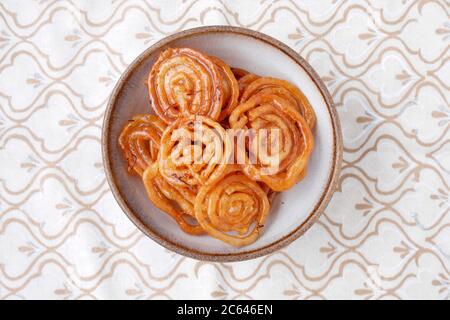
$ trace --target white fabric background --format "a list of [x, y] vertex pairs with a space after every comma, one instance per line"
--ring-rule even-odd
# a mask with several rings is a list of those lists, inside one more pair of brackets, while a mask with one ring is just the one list
[[[28, 1], [0, 0], [0, 299], [21, 299], [42, 298], [75, 299], [124, 298], [130, 299], [175, 298], [396, 299], [427, 298], [446, 299], [450, 298], [450, 133], [450, 3], [446, 0], [414, 1], [403, 0], [291, 1], [164, 1], [112, 0]], [[345, 153], [339, 188], [322, 218], [306, 235], [285, 249], [270, 256], [247, 262], [222, 264], [198, 262], [167, 251], [145, 237], [128, 221], [115, 202], [105, 180], [100, 150], [101, 123], [107, 99], [119, 75], [136, 56], [154, 42], [169, 34], [192, 27], [212, 24], [226, 24], [247, 27], [273, 36], [295, 49], [313, 65], [326, 83], [337, 105], [343, 129]]]

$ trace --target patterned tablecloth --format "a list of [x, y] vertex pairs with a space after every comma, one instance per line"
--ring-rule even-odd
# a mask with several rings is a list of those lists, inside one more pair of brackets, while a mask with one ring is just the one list
[[[446, 0], [412, 1], [404, 0], [210, 1], [48, 0], [32, 1], [0, 0], [0, 299], [56, 298], [61, 299], [118, 298], [145, 299], [150, 298], [259, 298], [320, 299], [343, 298], [369, 299], [450, 298], [450, 2]], [[138, 54], [157, 40], [180, 30], [213, 23], [247, 27], [271, 35], [292, 47], [312, 64], [326, 83], [338, 108], [343, 130], [345, 154], [339, 188], [319, 222], [300, 239], [281, 251], [266, 257], [242, 263], [211, 263], [195, 261], [167, 251], [140, 233], [116, 205], [105, 179], [100, 149], [101, 126], [107, 99], [119, 75]]]

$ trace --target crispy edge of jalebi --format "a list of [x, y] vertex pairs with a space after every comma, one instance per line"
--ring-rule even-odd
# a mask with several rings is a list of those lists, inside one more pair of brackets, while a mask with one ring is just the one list
[[[244, 103], [239, 105], [232, 113], [229, 118], [230, 125], [234, 129], [252, 128], [251, 123], [261, 115], [247, 114], [253, 110], [258, 111], [258, 107], [263, 106], [263, 108], [275, 108], [274, 113], [269, 113], [274, 117], [287, 117], [288, 124], [293, 122], [298, 129], [298, 133], [294, 132], [288, 132], [290, 139], [296, 139], [290, 135], [298, 136], [298, 141], [289, 141], [289, 145], [293, 146], [296, 152], [289, 152], [283, 151], [290, 157], [282, 160], [280, 164], [281, 170], [275, 174], [264, 174], [260, 168], [259, 164], [250, 163], [246, 150], [244, 150], [245, 161], [241, 165], [243, 172], [251, 178], [255, 180], [265, 182], [273, 191], [283, 191], [289, 189], [296, 183], [303, 179], [306, 174], [306, 169], [314, 144], [313, 136], [310, 128], [303, 117], [296, 108], [286, 100], [276, 95], [268, 95], [258, 94], [253, 96]], [[286, 140], [286, 131], [283, 136]], [[263, 114], [266, 118], [267, 114]], [[286, 125], [287, 129], [290, 126]]]
[[[148, 90], [153, 109], [166, 123], [170, 124], [181, 116], [188, 116], [192, 114], [197, 114], [207, 116], [213, 119], [218, 119], [223, 105], [222, 79], [219, 67], [207, 56], [191, 48], [168, 48], [162, 52], [151, 69], [147, 82]], [[190, 72], [181, 72], [180, 70], [172, 75], [174, 79], [165, 79], [172, 66], [171, 63], [180, 68], [186, 68], [191, 67]], [[176, 90], [179, 93], [174, 92], [175, 88], [170, 87], [172, 80], [177, 83]], [[188, 78], [188, 74], [192, 76], [193, 74], [197, 77], [192, 81]], [[180, 59], [181, 63], [174, 63], [173, 59]], [[196, 87], [195, 82], [204, 84]], [[182, 97], [175, 97], [174, 94], [182, 95]], [[196, 110], [192, 110], [193, 105]]]
[[250, 73], [246, 70], [241, 68], [233, 67], [231, 67], [231, 71], [232, 71], [236, 79], [237, 80], [238, 80], [244, 76]]
[[[193, 235], [200, 235], [205, 233], [203, 229], [200, 225], [193, 225], [186, 221], [185, 216], [190, 216], [191, 218], [195, 218], [193, 207], [195, 199], [195, 193], [188, 195], [189, 190], [181, 190], [167, 182], [159, 173], [158, 167], [158, 163], [154, 163], [147, 167], [143, 174], [142, 178], [149, 200], [158, 208], [166, 213], [174, 219], [182, 230], [187, 233]], [[179, 208], [174, 207], [173, 201]]]
[[271, 189], [268, 185], [261, 181], [257, 181], [258, 184], [261, 188], [266, 194], [270, 204], [272, 205], [274, 200], [276, 196], [279, 192], [277, 192]]
[[239, 100], [239, 88], [238, 83], [232, 71], [228, 65], [220, 59], [216, 57], [209, 57], [218, 66], [220, 70], [223, 83], [223, 92], [224, 96], [222, 108], [221, 113], [219, 117], [219, 122], [227, 118], [232, 111], [237, 105]]
[[[160, 145], [159, 160], [158, 159], [161, 174], [173, 185], [189, 187], [197, 187], [203, 185], [210, 184], [222, 177], [225, 173], [232, 154], [232, 141], [224, 128], [218, 122], [203, 116], [196, 115], [186, 118], [180, 118], [166, 128], [162, 136]], [[199, 144], [194, 140], [198, 138], [192, 131], [197, 124], [202, 125], [202, 131], [207, 124], [209, 130], [214, 130], [205, 132], [211, 134], [213, 138], [220, 139], [221, 149], [217, 156], [221, 158], [208, 163], [203, 163], [204, 150], [208, 148], [210, 144], [206, 145], [203, 149], [204, 140]], [[190, 164], [178, 165], [174, 162], [172, 151], [180, 145], [181, 149], [187, 148], [187, 150], [176, 150], [183, 155], [191, 154]], [[175, 130], [188, 130], [187, 134], [179, 136], [187, 138], [188, 132], [192, 133], [185, 143], [173, 137]], [[202, 159], [195, 159], [195, 154], [192, 148], [201, 145], [201, 150], [197, 153], [203, 157]], [[214, 154], [216, 157], [216, 151], [214, 145], [214, 141], [210, 141], [213, 148]], [[199, 132], [204, 133], [205, 131]]]
[[[195, 200], [195, 216], [198, 222], [209, 235], [224, 242], [237, 247], [248, 245], [256, 241], [261, 233], [270, 209], [270, 204], [265, 191], [254, 181], [241, 172], [234, 170], [234, 166], [230, 166], [227, 174], [221, 179], [213, 184], [201, 187]], [[253, 209], [249, 203], [252, 198], [255, 201]], [[238, 235], [229, 234], [226, 232], [237, 232]], [[223, 194], [234, 199], [223, 198]], [[249, 228], [253, 225], [253, 229], [249, 233]], [[244, 192], [252, 192], [251, 196]], [[238, 200], [241, 204], [237, 207]], [[233, 218], [236, 220], [233, 225]]]
[[239, 78], [238, 82], [239, 94], [239, 102], [241, 99], [242, 95], [245, 91], [248, 86], [254, 81], [260, 78], [260, 76], [250, 73], [249, 73]]
[[258, 93], [265, 94], [269, 93], [277, 95], [287, 100], [295, 102], [295, 104], [311, 129], [313, 131], [316, 121], [316, 115], [308, 99], [299, 88], [287, 81], [270, 77], [262, 77], [250, 82], [245, 88], [240, 97], [240, 102], [242, 103], [248, 100], [249, 98]]
[[140, 175], [142, 175], [147, 166], [156, 161], [157, 161], [160, 144], [160, 139], [162, 134], [166, 127], [166, 124], [161, 119], [154, 115], [136, 115], [123, 128], [118, 141], [126, 159], [128, 166], [128, 171], [133, 170]]

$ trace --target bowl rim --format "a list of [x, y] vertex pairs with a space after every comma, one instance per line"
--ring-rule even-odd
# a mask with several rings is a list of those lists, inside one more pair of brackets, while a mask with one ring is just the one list
[[[342, 163], [343, 145], [341, 127], [336, 108], [329, 92], [324, 83], [309, 63], [296, 52], [285, 44], [276, 39], [262, 33], [241, 27], [214, 25], [194, 28], [175, 33], [160, 40], [141, 53], [124, 71], [117, 82], [111, 94], [107, 104], [102, 127], [102, 136], [101, 140], [103, 163], [107, 180], [113, 195], [121, 208], [128, 217], [142, 232], [153, 240], [167, 249], [188, 257], [200, 260], [218, 262], [231, 262], [248, 260], [267, 255], [286, 246], [301, 236], [316, 222], [327, 206], [337, 186]], [[109, 137], [111, 120], [116, 104], [117, 98], [124, 85], [137, 66], [141, 64], [150, 54], [173, 41], [204, 33], [232, 33], [251, 37], [268, 44], [287, 55], [303, 68], [318, 88], [327, 106], [333, 129], [333, 155], [332, 168], [324, 191], [305, 221], [288, 234], [277, 240], [263, 247], [238, 253], [228, 253], [220, 254], [208, 253], [186, 247], [172, 241], [157, 233], [139, 219], [130, 208], [117, 185], [114, 173], [111, 166]]]

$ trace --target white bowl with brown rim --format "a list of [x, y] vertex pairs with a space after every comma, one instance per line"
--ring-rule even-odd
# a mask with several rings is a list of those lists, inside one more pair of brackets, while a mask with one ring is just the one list
[[[241, 261], [266, 255], [287, 245], [299, 237], [311, 227], [324, 210], [332, 195], [338, 180], [342, 157], [342, 137], [338, 117], [330, 95], [322, 81], [310, 65], [294, 51], [284, 44], [273, 38], [258, 32], [242, 28], [223, 26], [208, 26], [180, 32], [163, 39], [144, 51], [125, 71], [114, 88], [109, 101], [104, 119], [102, 137], [102, 150], [106, 176], [114, 196], [125, 213], [142, 232], [166, 248], [186, 256], [202, 260], [217, 261]], [[151, 68], [161, 51], [169, 47], [189, 47], [220, 58], [233, 67], [241, 68], [262, 76], [269, 76], [287, 80], [299, 87], [309, 100], [317, 115], [317, 124], [314, 131], [315, 145], [306, 178], [291, 189], [277, 195], [261, 237], [253, 244], [238, 248], [234, 247], [208, 236], [191, 236], [181, 231], [176, 223], [167, 215], [159, 210], [148, 200], [144, 187], [140, 178], [127, 172], [127, 165], [118, 143], [118, 137], [123, 127], [135, 114], [152, 113], [145, 83]]]

